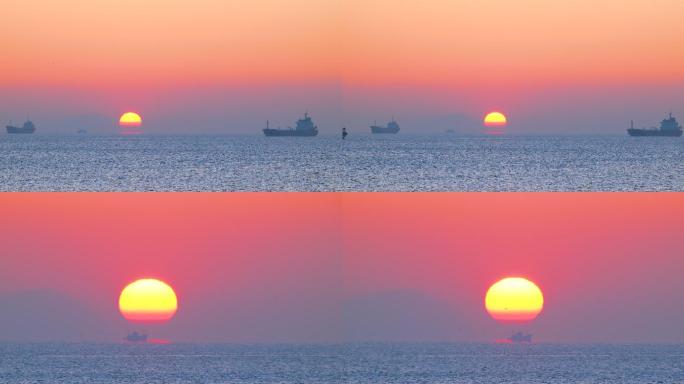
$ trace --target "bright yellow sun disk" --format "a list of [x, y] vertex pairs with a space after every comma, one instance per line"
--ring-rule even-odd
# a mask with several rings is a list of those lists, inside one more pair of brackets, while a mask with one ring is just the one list
[[120, 126], [129, 127], [137, 127], [141, 125], [142, 121], [141, 116], [134, 112], [127, 112], [120, 116], [119, 122]]
[[506, 125], [507, 124], [507, 120], [506, 116], [502, 113], [498, 112], [492, 112], [488, 114], [487, 114], [484, 119], [484, 124], [489, 127], [502, 127]]
[[127, 285], [122, 291], [119, 298], [119, 309], [124, 318], [130, 321], [139, 322], [160, 322], [169, 320], [174, 316], [177, 310], [177, 298], [175, 292], [168, 284], [156, 279], [141, 279]]
[[518, 277], [509, 277], [503, 279], [492, 285], [486, 293], [485, 302], [485, 307], [488, 312], [495, 320], [503, 322], [523, 322], [530, 321], [537, 317], [543, 308], [544, 301], [542, 292], [536, 284], [524, 278]]

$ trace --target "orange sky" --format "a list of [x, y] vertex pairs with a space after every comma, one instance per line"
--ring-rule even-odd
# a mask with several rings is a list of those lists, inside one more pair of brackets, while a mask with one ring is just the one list
[[2, 5], [0, 81], [0, 119], [8, 120], [33, 115], [43, 133], [71, 132], [80, 127], [103, 133], [117, 132], [111, 123], [126, 109], [157, 116], [146, 120], [146, 133], [254, 133], [267, 118], [280, 125], [290, 124], [302, 110], [309, 109], [324, 133], [337, 132], [342, 125], [366, 130], [369, 123], [397, 115], [405, 132], [438, 131], [454, 127], [458, 132], [479, 133], [481, 117], [490, 110], [502, 110], [511, 115], [510, 133], [622, 133], [632, 118], [639, 125], [652, 125], [671, 109], [676, 113], [684, 101], [684, 47], [679, 39], [684, 35], [684, 3], [676, 0], [590, 1], [467, 1], [431, 0], [421, 2], [378, 0], [287, 0], [239, 1], [199, 0], [189, 3], [178, 0], [161, 1], [7, 0]]
[[433, 0], [422, 2], [378, 0], [360, 1], [265, 0], [260, 2], [201, 0], [190, 3], [182, 1], [99, 1], [67, 0], [58, 2], [11, 0], [3, 2], [2, 46], [1, 83], [18, 85], [73, 84], [100, 86], [141, 86], [145, 84], [217, 84], [343, 80], [348, 84], [426, 84], [499, 87], [514, 84], [622, 83], [628, 80], [646, 84], [683, 82], [684, 49], [679, 40], [684, 34], [684, 26], [679, 16], [684, 12], [684, 4], [678, 0], [594, 1], [551, 2], [540, 0], [506, 1], [463, 1]]
[[682, 290], [681, 218], [684, 211], [682, 194], [640, 193], [247, 193], [215, 194], [159, 193], [50, 193], [16, 194], [0, 194], [0, 308], [0, 338], [117, 340], [131, 328], [118, 312], [117, 297], [126, 284], [140, 277], [160, 278], [175, 288], [179, 304], [177, 315], [167, 324], [148, 330], [158, 337], [190, 341], [330, 341], [356, 339], [489, 341], [508, 336], [512, 329], [491, 319], [484, 307], [484, 295], [491, 284], [508, 275], [524, 276], [537, 283], [544, 294], [544, 311], [534, 322], [521, 327], [542, 341], [682, 341]]
[[5, 36], [2, 47], [7, 56], [1, 67], [5, 84], [32, 85], [78, 85], [100, 87], [141, 87], [173, 84], [260, 83], [278, 80], [294, 81], [305, 78], [309, 81], [326, 79], [334, 73], [330, 68], [333, 57], [328, 53], [334, 31], [337, 6], [334, 2], [269, 0], [256, 2], [230, 2], [214, 0], [201, 0], [190, 3], [178, 0], [126, 1], [98, 1], [70, 0], [51, 2], [37, 0], [21, 1], [11, 0], [1, 8], [8, 21], [1, 27]]
[[684, 11], [684, 3], [676, 0], [596, 1], [546, 1], [542, 0], [498, 1], [494, 0], [472, 1], [433, 0], [421, 3], [385, 0], [367, 2], [359, 0], [346, 7], [348, 17], [343, 40], [348, 43], [350, 66], [344, 66], [345, 78], [352, 83], [414, 83], [449, 84], [469, 87], [487, 85], [491, 89], [510, 85], [623, 83], [628, 80], [643, 83], [684, 82], [681, 66], [684, 62], [684, 47], [679, 43], [684, 31], [680, 16]]

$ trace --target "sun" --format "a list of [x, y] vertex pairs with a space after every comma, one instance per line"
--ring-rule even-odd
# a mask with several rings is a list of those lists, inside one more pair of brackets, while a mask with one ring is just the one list
[[127, 285], [122, 291], [119, 298], [119, 308], [120, 312], [125, 319], [134, 322], [164, 322], [170, 320], [176, 313], [178, 306], [177, 298], [173, 288], [161, 280], [147, 278], [137, 280]]
[[122, 114], [119, 120], [119, 125], [122, 127], [140, 127], [142, 123], [142, 119], [139, 114], [138, 114], [134, 112], [127, 112], [123, 114]]
[[487, 291], [485, 299], [485, 306], [487, 311], [493, 319], [502, 322], [527, 322], [533, 320], [541, 313], [544, 304], [544, 300], [542, 292], [538, 286], [530, 280], [520, 277], [507, 277], [493, 284]]
[[484, 118], [484, 124], [486, 127], [501, 128], [506, 127], [507, 123], [507, 119], [505, 115], [499, 112], [494, 111], [487, 114]]

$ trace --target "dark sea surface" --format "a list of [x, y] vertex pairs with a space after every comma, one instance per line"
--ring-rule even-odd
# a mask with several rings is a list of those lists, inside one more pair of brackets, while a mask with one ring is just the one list
[[684, 138], [633, 138], [626, 136], [597, 136], [461, 137], [454, 135], [421, 136], [408, 134], [388, 135], [355, 134], [343, 141], [337, 136], [321, 136], [313, 138], [268, 138], [260, 136], [75, 136], [0, 135], [0, 190], [5, 191], [684, 191]]
[[9, 384], [24, 383], [302, 383], [573, 383], [684, 383], [684, 345], [572, 345], [550, 344], [516, 345], [495, 344], [381, 343], [329, 345], [287, 345], [173, 344], [168, 345], [80, 344], [39, 343], [35, 344], [4, 344], [0, 345], [0, 382]]

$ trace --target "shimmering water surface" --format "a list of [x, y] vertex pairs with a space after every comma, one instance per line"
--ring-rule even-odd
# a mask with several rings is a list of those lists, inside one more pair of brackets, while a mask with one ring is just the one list
[[178, 344], [160, 345], [86, 344], [0, 344], [0, 382], [9, 384], [26, 383], [317, 383], [606, 383], [684, 383], [684, 345], [560, 345], [548, 344], [526, 345], [460, 344], [418, 344], [264, 345]]
[[643, 138], [591, 136], [575, 137], [461, 137], [450, 135], [421, 136], [405, 134], [384, 136], [352, 133], [346, 141], [330, 136], [310, 138], [269, 138], [258, 136], [143, 136], [128, 137], [1, 135], [0, 187], [2, 191], [660, 191], [684, 191], [684, 138]]

